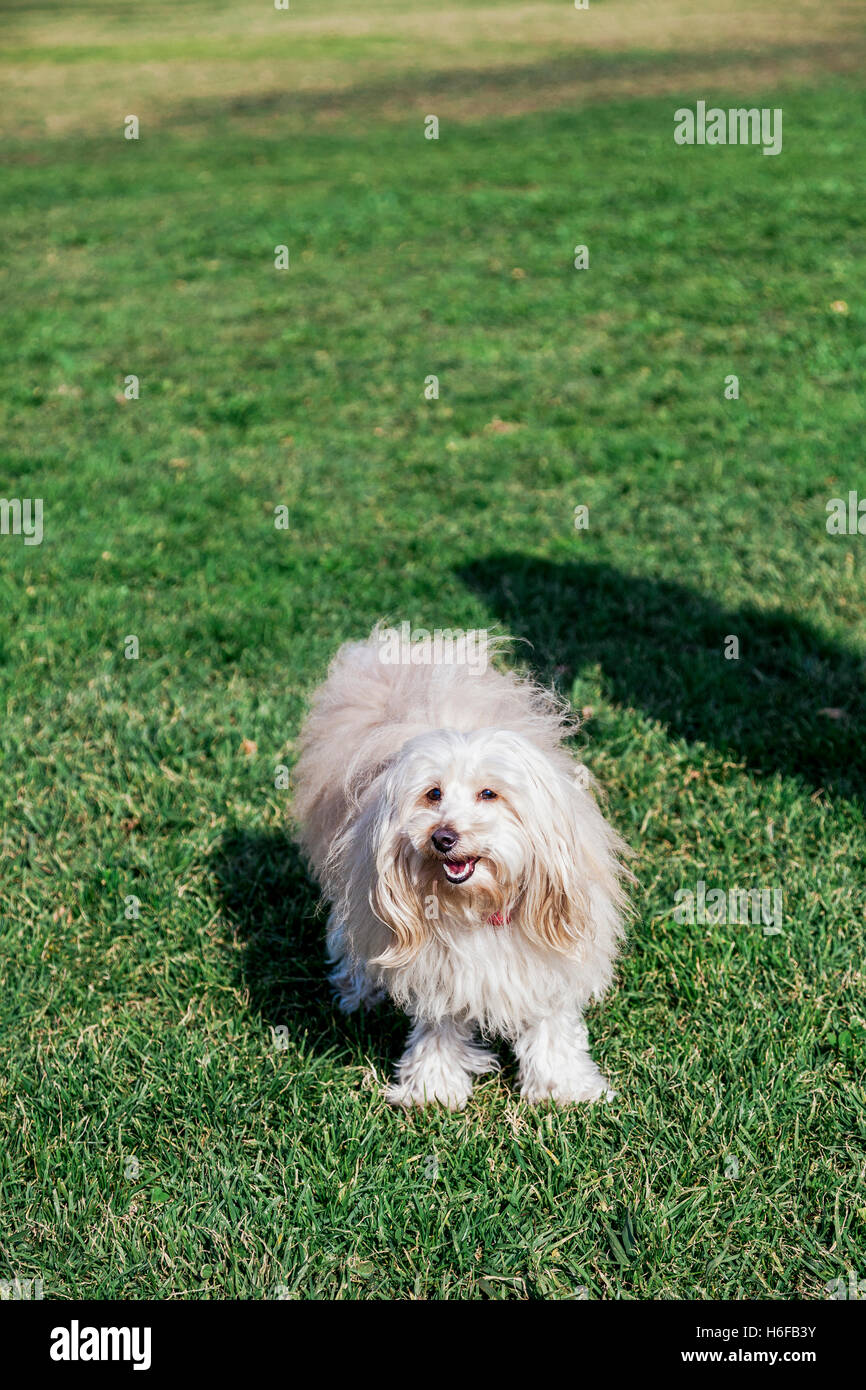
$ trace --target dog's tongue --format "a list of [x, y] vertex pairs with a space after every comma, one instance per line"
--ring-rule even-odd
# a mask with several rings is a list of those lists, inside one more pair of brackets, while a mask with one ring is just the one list
[[446, 878], [451, 882], [457, 884], [467, 882], [473, 874], [477, 860], [473, 857], [462, 861], [450, 860], [445, 863], [443, 867]]

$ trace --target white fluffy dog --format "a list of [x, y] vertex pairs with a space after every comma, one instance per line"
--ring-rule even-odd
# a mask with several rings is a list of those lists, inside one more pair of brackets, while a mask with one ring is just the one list
[[303, 847], [331, 905], [327, 940], [335, 987], [344, 1011], [374, 1003], [387, 993], [413, 1020], [408, 1043], [387, 1098], [404, 1106], [436, 1101], [461, 1109], [471, 1093], [473, 1076], [496, 1069], [500, 1063], [477, 1036], [498, 1035], [514, 1043], [522, 1094], [528, 1101], [590, 1102], [612, 1094], [589, 1052], [582, 1008], [607, 990], [622, 934], [626, 845], [598, 811], [587, 772], [562, 746], [572, 726], [556, 697], [528, 681], [488, 665], [485, 656], [504, 640], [485, 639], [483, 665], [458, 659], [433, 663], [414, 645], [403, 662], [389, 662], [380, 627], [366, 642], [343, 645], [316, 695], [303, 731], [294, 805]]

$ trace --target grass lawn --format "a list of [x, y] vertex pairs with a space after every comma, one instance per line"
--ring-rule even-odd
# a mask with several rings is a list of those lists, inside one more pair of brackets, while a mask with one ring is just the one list
[[[349, 4], [138, 4], [8, 6], [3, 149], [5, 330], [0, 348], [1, 496], [44, 499], [43, 544], [0, 535], [0, 1116], [0, 1278], [42, 1278], [46, 1298], [816, 1298], [849, 1269], [866, 1275], [863, 950], [866, 913], [866, 537], [826, 533], [826, 501], [865, 488], [863, 384], [866, 356], [864, 27], [854, 5], [765, 0], [702, 19], [690, 0], [660, 0], [654, 26], [631, 0], [565, 5]], [[594, 1052], [619, 1093], [609, 1106], [531, 1109], [515, 1098], [512, 1069], [481, 1082], [465, 1113], [392, 1113], [381, 1096], [406, 1023], [391, 1011], [344, 1021], [329, 999], [316, 894], [292, 846], [288, 798], [275, 769], [290, 765], [305, 701], [338, 645], [383, 617], [424, 627], [499, 626], [531, 641], [516, 657], [588, 710], [582, 754], [609, 792], [609, 815], [636, 850], [636, 913], [617, 988], [589, 1020]], [[672, 112], [697, 101], [783, 108], [784, 149], [675, 147]], [[675, 892], [712, 887], [782, 889], [783, 926], [677, 923]], [[140, 140], [122, 138], [127, 114], [140, 115]], [[423, 138], [428, 113], [440, 117], [439, 141]], [[575, 245], [589, 246], [589, 269], [573, 268]]]

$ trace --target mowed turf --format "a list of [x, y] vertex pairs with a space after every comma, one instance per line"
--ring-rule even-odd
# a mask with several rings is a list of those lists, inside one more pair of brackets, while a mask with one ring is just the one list
[[[550, 5], [538, 53], [527, 6], [526, 53], [487, 51], [482, 7], [464, 5], [479, 76], [460, 47], [461, 76], [414, 31], [389, 49], [389, 6], [375, 6], [366, 37], [306, 29], [302, 57], [328, 78], [307, 92], [279, 86], [291, 40], [218, 7], [174, 40], [161, 6], [135, 7], [137, 55], [92, 5], [38, 62], [55, 7], [26, 7], [15, 19], [22, 120], [4, 147], [6, 327], [0, 352], [4, 498], [43, 498], [44, 541], [0, 535], [3, 832], [0, 847], [0, 1278], [42, 1279], [46, 1298], [814, 1298], [864, 1263], [864, 877], [866, 536], [827, 534], [826, 501], [866, 487], [863, 461], [865, 98], [851, 77], [763, 32], [733, 89], [693, 84], [694, 74], [741, 65], [737, 33], [696, 46], [688, 6], [667, 5], [696, 52], [628, 48], [629, 5], [620, 3], [622, 43], [559, 49]], [[286, 778], [306, 700], [336, 648], [383, 616], [418, 627], [499, 627], [523, 639], [513, 657], [587, 711], [580, 752], [608, 790], [608, 813], [635, 849], [635, 915], [616, 990], [589, 1018], [594, 1050], [619, 1093], [607, 1106], [530, 1109], [515, 1097], [513, 1067], [480, 1083], [465, 1113], [393, 1113], [381, 1094], [406, 1026], [390, 1009], [346, 1021], [334, 1011], [325, 977], [317, 897], [291, 844]], [[675, 147], [673, 111], [696, 102], [783, 107], [784, 152]], [[782, 926], [677, 923], [675, 893], [708, 888], [782, 890]], [[111, 121], [63, 93], [77, 44], [117, 100]], [[220, 62], [243, 71], [245, 43], [274, 54], [273, 84], [220, 98]], [[124, 140], [138, 63], [172, 95]], [[202, 82], [189, 100], [172, 79], [172, 42]], [[424, 140], [426, 113], [440, 115], [439, 141]], [[274, 269], [275, 246], [289, 247], [289, 270]]]

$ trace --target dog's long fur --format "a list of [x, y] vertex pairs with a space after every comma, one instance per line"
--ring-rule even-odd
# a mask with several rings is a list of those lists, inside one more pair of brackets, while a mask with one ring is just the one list
[[[564, 707], [550, 692], [488, 663], [505, 639], [487, 639], [484, 670], [462, 663], [386, 664], [379, 628], [366, 641], [342, 646], [315, 698], [302, 734], [293, 805], [302, 844], [331, 908], [327, 942], [340, 1004], [349, 1010], [388, 994], [414, 1020], [407, 1049], [388, 1097], [403, 1105], [435, 1100], [461, 1107], [470, 1093], [472, 1075], [499, 1065], [475, 1037], [476, 1029], [512, 1040], [519, 1060], [522, 1093], [530, 1099], [583, 1100], [610, 1094], [590, 1055], [581, 1012], [588, 1001], [605, 994], [622, 936], [626, 845], [603, 817], [592, 794], [592, 779], [562, 745], [572, 727]], [[457, 832], [460, 857], [437, 851], [431, 836]], [[470, 871], [467, 883], [447, 876]]]

